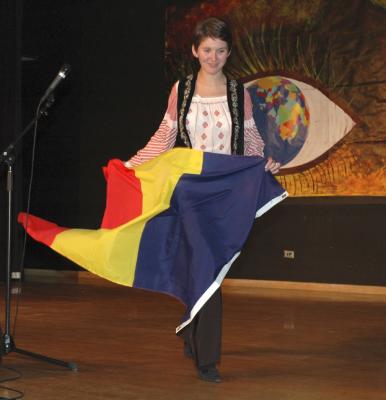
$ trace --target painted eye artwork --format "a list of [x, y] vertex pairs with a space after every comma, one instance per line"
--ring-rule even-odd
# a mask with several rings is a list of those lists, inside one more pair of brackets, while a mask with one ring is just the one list
[[[283, 167], [283, 172], [290, 168], [302, 167], [319, 158], [344, 137], [353, 127], [355, 123], [343, 110], [317, 89], [303, 82], [280, 76], [270, 76], [249, 82], [245, 85], [250, 93], [253, 104], [253, 112], [256, 125], [265, 143], [265, 155], [270, 156], [281, 163]], [[328, 118], [323, 114], [323, 110], [328, 110]]]
[[282, 163], [283, 167], [277, 178], [292, 196], [304, 197], [315, 196], [386, 196], [386, 23], [386, 0], [271, 0], [212, 0], [168, 7], [166, 18], [166, 71], [170, 83], [195, 70], [195, 65], [189, 53], [192, 31], [197, 22], [210, 16], [224, 18], [232, 27], [233, 47], [225, 71], [229, 77], [242, 80], [252, 99], [255, 123], [266, 145], [265, 156], [271, 156]]

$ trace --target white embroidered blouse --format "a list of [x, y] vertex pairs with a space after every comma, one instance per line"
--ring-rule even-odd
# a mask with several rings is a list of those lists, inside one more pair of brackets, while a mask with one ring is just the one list
[[227, 154], [231, 154], [231, 117], [227, 101], [227, 96], [205, 98], [195, 94], [192, 99], [190, 108], [187, 115], [186, 124], [192, 146], [192, 148], [199, 149], [203, 151]]
[[[205, 98], [194, 94], [186, 120], [186, 125], [193, 148], [209, 152], [231, 154], [231, 118], [226, 96]], [[137, 152], [130, 160], [124, 164], [128, 167], [135, 166], [154, 158], [164, 152], [173, 148], [176, 140], [177, 130], [177, 99], [178, 81], [172, 88], [169, 98], [167, 110], [159, 128], [151, 138], [145, 147]], [[244, 90], [244, 155], [254, 156], [252, 155], [263, 157], [264, 143], [258, 131], [253, 118], [251, 98], [247, 90]]]

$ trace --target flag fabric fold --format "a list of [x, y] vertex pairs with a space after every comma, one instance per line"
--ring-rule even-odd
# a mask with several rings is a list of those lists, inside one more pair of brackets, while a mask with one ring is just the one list
[[208, 153], [190, 149], [177, 148], [162, 154], [158, 157], [137, 167], [127, 169], [120, 160], [111, 160], [104, 169], [107, 185], [106, 207], [100, 230], [65, 228], [32, 215], [19, 214], [19, 220], [34, 239], [45, 244], [82, 267], [106, 279], [123, 285], [166, 293], [180, 299], [186, 306], [186, 312], [177, 331], [186, 326], [220, 285], [233, 262], [238, 256], [256, 218], [287, 197], [287, 193], [270, 173], [264, 170], [266, 160], [258, 157], [232, 156]]

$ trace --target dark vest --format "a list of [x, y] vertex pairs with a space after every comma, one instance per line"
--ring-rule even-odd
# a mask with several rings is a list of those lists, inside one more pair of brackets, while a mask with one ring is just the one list
[[[235, 80], [231, 80], [227, 79], [227, 99], [232, 122], [232, 129], [231, 144], [232, 154], [244, 155], [244, 88], [242, 84]], [[177, 119], [178, 131], [175, 146], [182, 147], [192, 147], [188, 132], [186, 126], [186, 118], [194, 94], [197, 75], [189, 75], [180, 81], [178, 88], [177, 113]]]

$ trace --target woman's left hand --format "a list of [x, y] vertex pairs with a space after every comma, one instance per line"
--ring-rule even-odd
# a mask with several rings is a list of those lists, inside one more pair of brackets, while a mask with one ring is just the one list
[[276, 174], [280, 171], [281, 165], [279, 162], [275, 162], [270, 156], [268, 159], [267, 165], [266, 163], [265, 168], [266, 171], [270, 171], [272, 174]]

